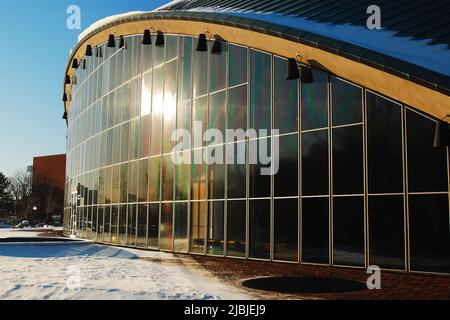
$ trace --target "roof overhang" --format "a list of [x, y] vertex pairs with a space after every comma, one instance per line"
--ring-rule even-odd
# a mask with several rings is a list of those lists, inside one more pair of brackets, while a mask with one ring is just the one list
[[[107, 41], [109, 34], [128, 36], [142, 33], [144, 29], [158, 30], [165, 33], [191, 35], [208, 32], [213, 35], [217, 35], [229, 42], [247, 46], [285, 57], [293, 57], [297, 54], [301, 55], [304, 61], [318, 68], [326, 71], [423, 111], [439, 119], [450, 113], [450, 77], [404, 61], [334, 39], [273, 23], [220, 13], [181, 11], [171, 11], [153, 12], [136, 12], [107, 19], [105, 23], [100, 24], [84, 35], [73, 49], [67, 64], [65, 76], [75, 73], [71, 66], [73, 59], [81, 60], [88, 44], [95, 46]], [[70, 93], [72, 85], [64, 83], [65, 92]], [[68, 111], [69, 100], [65, 104], [65, 111]]]

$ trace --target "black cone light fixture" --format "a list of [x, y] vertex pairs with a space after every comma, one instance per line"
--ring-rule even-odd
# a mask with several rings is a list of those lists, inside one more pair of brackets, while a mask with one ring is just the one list
[[286, 73], [286, 80], [296, 80], [300, 78], [302, 82], [303, 83], [308, 84], [313, 82], [313, 77], [311, 67], [306, 65], [302, 64], [302, 58], [299, 54], [294, 58], [289, 58], [287, 62]]
[[164, 34], [158, 30], [157, 35], [155, 42], [155, 46], [159, 47], [163, 47], [164, 45]]
[[72, 67], [73, 69], [77, 69], [78, 67], [78, 60], [75, 58], [74, 58], [72, 63]]
[[297, 60], [294, 58], [289, 58], [287, 62], [286, 76], [286, 80], [292, 80], [299, 79], [300, 77], [299, 68], [298, 70]]
[[146, 29], [144, 31], [142, 43], [144, 45], [151, 45], [152, 43], [151, 39], [151, 35], [150, 30]]
[[67, 112], [64, 112], [62, 118], [62, 119], [67, 120]]
[[207, 43], [206, 34], [202, 33], [203, 34], [199, 34], [198, 42], [197, 44], [196, 51], [202, 52], [206, 52], [207, 50]]
[[67, 94], [65, 93], [63, 93], [62, 101], [64, 102], [68, 101], [67, 96]]
[[[124, 36], [123, 38], [122, 34], [119, 39], [119, 48], [121, 48], [125, 46]], [[126, 50], [126, 47], [125, 48]]]
[[449, 124], [445, 121], [444, 120], [445, 118], [450, 117], [450, 115], [447, 115], [436, 123], [435, 133], [433, 147], [438, 148], [444, 148], [449, 146], [450, 144], [450, 133]]
[[115, 42], [115, 38], [113, 34], [110, 34], [108, 40], [107, 47], [111, 48], [115, 48], [116, 46]]
[[87, 45], [86, 49], [85, 56], [92, 56], [92, 47], [91, 45]]
[[96, 49], [96, 56], [97, 58], [101, 58], [103, 57], [102, 48], [103, 47], [98, 46]]
[[65, 80], [65, 84], [70, 84], [71, 82], [70, 76], [68, 75], [66, 75]]
[[301, 65], [301, 79], [302, 83], [309, 84], [309, 83], [313, 83], [313, 77], [311, 68], [308, 66]]
[[213, 44], [213, 46], [211, 50], [211, 54], [216, 55], [220, 55], [222, 52], [222, 44], [220, 40], [216, 39]]

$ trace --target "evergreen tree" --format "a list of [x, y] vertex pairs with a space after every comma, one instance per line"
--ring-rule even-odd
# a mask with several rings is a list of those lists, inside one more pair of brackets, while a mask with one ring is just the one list
[[10, 182], [8, 178], [1, 172], [0, 173], [0, 214], [4, 214], [4, 213], [9, 211], [12, 208], [13, 200], [10, 190]]

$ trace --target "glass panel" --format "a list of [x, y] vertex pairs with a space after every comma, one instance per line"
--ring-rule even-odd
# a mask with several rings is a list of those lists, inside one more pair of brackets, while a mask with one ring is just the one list
[[333, 264], [338, 265], [361, 266], [361, 267], [365, 266], [364, 219], [364, 197], [334, 197], [333, 202]]
[[[210, 95], [209, 105], [208, 122], [208, 128], [217, 129], [222, 133], [222, 138], [225, 133], [225, 110], [226, 92], [222, 91], [215, 94]], [[211, 144], [223, 143], [223, 138], [221, 139], [222, 141], [215, 141], [213, 137]]]
[[111, 203], [112, 195], [112, 167], [107, 167], [105, 173], [105, 204], [109, 204]]
[[127, 205], [120, 205], [119, 208], [120, 209], [119, 213], [118, 226], [119, 240], [119, 244], [124, 245], [126, 244], [126, 240], [127, 234], [126, 235], [127, 229]]
[[149, 185], [148, 194], [148, 200], [151, 201], [159, 201], [160, 177], [160, 166], [161, 166], [160, 162], [161, 162], [159, 157], [155, 157], [157, 158], [150, 158], [149, 161], [149, 180], [148, 187]]
[[104, 218], [103, 237], [103, 242], [110, 243], [110, 239], [111, 233], [110, 235], [111, 229], [110, 230], [111, 222], [111, 206], [105, 206], [104, 214]]
[[161, 201], [162, 200], [172, 200], [173, 198], [173, 163], [171, 157], [171, 155], [167, 155], [163, 157], [162, 179]]
[[192, 110], [192, 136], [193, 140], [192, 145], [194, 147], [199, 147], [206, 144], [206, 142], [203, 142], [203, 137], [205, 130], [206, 132], [208, 116], [207, 100], [206, 96], [195, 100], [194, 99]]
[[[196, 97], [203, 95], [207, 93], [208, 56], [208, 52], [200, 52], [193, 49], [193, 70], [196, 70], [193, 73], [193, 81], [192, 79], [193, 87], [193, 96]], [[198, 38], [194, 38], [194, 48], [196, 48], [198, 43]]]
[[117, 165], [112, 168], [112, 195], [111, 202], [114, 203], [119, 203], [119, 187], [120, 169], [120, 165]]
[[450, 247], [449, 214], [449, 204], [448, 195], [413, 195], [409, 196], [409, 209], [410, 215], [409, 219], [410, 227], [410, 245], [411, 269], [415, 271], [424, 271], [433, 272], [450, 273]]
[[138, 162], [131, 162], [130, 164], [129, 162], [128, 189], [128, 202], [136, 202], [137, 200], [137, 168]]
[[302, 229], [302, 262], [329, 264], [329, 197], [324, 197], [322, 198], [302, 198], [302, 205], [301, 221]]
[[[225, 195], [224, 196], [225, 182], [225, 164], [220, 164], [214, 163], [207, 166], [209, 183], [208, 189], [209, 199], [224, 199]], [[209, 151], [215, 148], [208, 148], [209, 155], [215, 151]], [[221, 148], [223, 151], [223, 146], [218, 146], [217, 148]]]
[[104, 206], [99, 206], [98, 209], [97, 227], [98, 227], [97, 237], [97, 241], [100, 242], [104, 241], [103, 240], [104, 226]]
[[307, 130], [319, 128], [323, 128], [328, 126], [328, 74], [312, 68], [312, 74], [314, 81], [311, 83], [302, 83], [301, 127], [302, 130]]
[[[225, 88], [226, 84], [226, 72], [227, 54], [228, 48], [227, 43], [223, 41], [219, 41], [221, 48], [221, 54], [214, 54], [210, 53], [210, 67], [209, 88], [209, 92], [214, 92]], [[209, 43], [212, 45], [212, 42]]]
[[173, 209], [173, 203], [161, 203], [161, 214], [160, 245], [160, 249], [172, 251], [172, 231]]
[[229, 47], [229, 87], [233, 86], [247, 82], [247, 48], [230, 44]]
[[302, 158], [302, 195], [327, 195], [329, 192], [328, 180], [329, 176], [328, 171], [328, 130], [322, 130], [311, 132], [301, 134], [302, 146], [301, 152]]
[[138, 202], [147, 202], [148, 200], [147, 196], [148, 188], [148, 159], [144, 159], [139, 161], [138, 178]]
[[128, 183], [128, 165], [129, 164], [125, 163], [120, 166], [120, 198], [119, 202], [121, 203], [125, 203], [127, 202], [127, 198], [128, 190], [127, 191]]
[[274, 192], [275, 196], [298, 196], [298, 135], [296, 134], [291, 135], [279, 137], [279, 161], [278, 172], [274, 176]]
[[124, 162], [128, 160], [128, 153], [129, 133], [129, 126], [130, 122], [125, 122], [121, 127], [121, 162]]
[[207, 246], [207, 253], [215, 255], [223, 255], [224, 237], [224, 201], [208, 201], [208, 223]]
[[190, 203], [191, 207], [190, 218], [190, 233], [191, 241], [190, 252], [195, 253], [204, 253], [205, 248], [206, 232], [206, 201], [196, 201]]
[[111, 165], [112, 163], [113, 144], [113, 130], [111, 129], [106, 132], [106, 141], [107, 139], [106, 146], [106, 165]]
[[298, 199], [285, 199], [281, 200], [274, 200], [274, 260], [298, 261]]
[[183, 102], [191, 98], [191, 67], [192, 45], [192, 38], [190, 37], [184, 36], [180, 38], [180, 60], [179, 58], [180, 64], [180, 74], [178, 92], [178, 99]]
[[152, 47], [154, 47], [154, 67], [156, 67], [164, 63], [165, 57], [164, 59], [165, 53], [165, 46], [154, 46], [154, 45], [156, 38], [156, 34], [154, 34], [152, 38]]
[[153, 90], [152, 116], [151, 127], [151, 150], [150, 155], [156, 155], [161, 153], [162, 135], [162, 122], [164, 87], [164, 66], [159, 68], [155, 69], [154, 73]]
[[143, 66], [143, 72], [144, 72], [152, 68], [153, 60], [153, 50], [154, 46], [150, 45], [143, 45], [142, 48], [142, 52], [143, 58], [142, 56]]
[[135, 204], [130, 204], [128, 205], [127, 226], [127, 245], [129, 245], [134, 246], [136, 242], [136, 222], [137, 218], [136, 215], [137, 205]]
[[139, 118], [130, 121], [130, 132], [129, 139], [128, 152], [129, 160], [133, 160], [138, 158], [139, 153], [139, 137], [140, 133], [139, 126]]
[[404, 269], [404, 212], [403, 196], [369, 196], [368, 204], [369, 216], [369, 264], [391, 269]]
[[246, 198], [246, 167], [245, 163], [246, 155], [246, 145], [245, 141], [231, 144], [227, 144], [226, 152], [227, 154], [227, 159], [233, 154], [232, 164], [228, 164], [227, 167], [228, 180], [227, 181], [227, 198]]
[[164, 94], [163, 129], [163, 153], [168, 153], [172, 151], [174, 144], [171, 140], [171, 136], [173, 132], [176, 128], [176, 97], [177, 87], [176, 89], [177, 81], [177, 61], [173, 61], [173, 62], [166, 64], [165, 89]]
[[141, 118], [140, 127], [140, 149], [139, 147], [140, 153], [140, 157], [147, 157], [149, 156], [150, 146], [150, 115]]
[[[271, 122], [271, 83], [272, 75], [271, 55], [263, 53], [258, 51], [250, 50], [251, 73], [250, 86], [250, 127], [257, 130], [262, 129], [268, 129], [267, 134], [270, 134]], [[263, 136], [260, 133], [259, 136]]]
[[136, 245], [140, 247], [146, 247], [147, 225], [147, 204], [140, 204], [138, 205], [137, 230], [137, 240]]
[[243, 86], [236, 87], [229, 90], [228, 101], [228, 111], [227, 109], [228, 117], [228, 123], [227, 127], [230, 129], [241, 129], [245, 131], [247, 128], [247, 85], [241, 85]]
[[[180, 163], [175, 165], [175, 180], [176, 178], [175, 187], [175, 200], [188, 200], [189, 193], [190, 177], [190, 164]], [[178, 153], [180, 158], [187, 157], [189, 160], [190, 154], [190, 150]]]
[[440, 192], [448, 190], [447, 150], [444, 148], [434, 148], [433, 145], [436, 122], [429, 119], [413, 111], [406, 109], [407, 128], [408, 156], [408, 182], [409, 192], [429, 192], [436, 191]]
[[188, 252], [188, 208], [189, 202], [184, 202], [182, 203], [175, 203], [175, 211], [174, 234], [174, 251], [179, 252]]
[[[258, 160], [256, 164], [249, 164], [249, 197], [266, 197], [270, 196], [270, 192], [271, 188], [270, 184], [271, 176], [269, 175], [262, 175], [261, 170], [270, 166], [268, 165], [262, 165], [260, 156], [258, 156]], [[270, 157], [271, 153], [270, 139], [266, 138], [262, 139], [254, 140], [249, 141], [249, 156], [250, 158], [254, 157], [256, 160], [256, 155], [260, 155], [260, 151], [266, 155]]]
[[165, 60], [166, 62], [172, 59], [177, 57], [178, 48], [177, 46], [178, 40], [178, 36], [172, 35], [166, 35], [165, 38]]
[[382, 98], [377, 95], [367, 92], [367, 133], [368, 175], [369, 193], [388, 193], [403, 192], [402, 142], [401, 109], [397, 104]]
[[362, 122], [362, 89], [356, 86], [350, 84], [331, 75], [332, 97], [333, 125], [342, 125]]
[[157, 203], [150, 203], [149, 206], [149, 212], [147, 236], [148, 236], [148, 242], [147, 244], [149, 248], [158, 248], [158, 244], [159, 224], [159, 204]]
[[274, 57], [274, 129], [279, 129], [280, 134], [290, 132], [294, 132], [298, 130], [298, 81], [286, 80], [286, 76], [287, 60], [276, 57]]
[[227, 256], [245, 257], [246, 247], [246, 201], [237, 200], [239, 201], [227, 201]]
[[[151, 109], [152, 95], [152, 71], [151, 71], [144, 73], [142, 78], [141, 105], [141, 116], [144, 116], [150, 114]], [[147, 46], [144, 47], [147, 48]]]
[[191, 190], [191, 199], [198, 200], [202, 199], [206, 199], [206, 165], [204, 164], [197, 164], [193, 163], [192, 165], [191, 163], [191, 177], [192, 181]]
[[110, 242], [114, 244], [117, 244], [118, 242], [118, 209], [119, 209], [117, 205], [113, 205], [115, 206], [111, 206], [111, 238]]
[[266, 259], [270, 259], [270, 200], [250, 200], [249, 205], [249, 257], [253, 258]]
[[362, 194], [363, 192], [363, 137], [363, 129], [362, 125], [357, 125], [355, 126], [336, 128], [332, 129], [333, 159], [333, 189], [334, 194]]

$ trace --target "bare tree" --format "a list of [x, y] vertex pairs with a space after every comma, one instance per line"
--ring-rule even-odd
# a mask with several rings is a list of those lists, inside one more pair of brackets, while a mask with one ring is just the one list
[[14, 199], [15, 205], [16, 214], [23, 214], [27, 216], [30, 212], [32, 208], [31, 207], [32, 178], [32, 173], [25, 169], [21, 169], [16, 171], [14, 175], [10, 179], [10, 189]]

